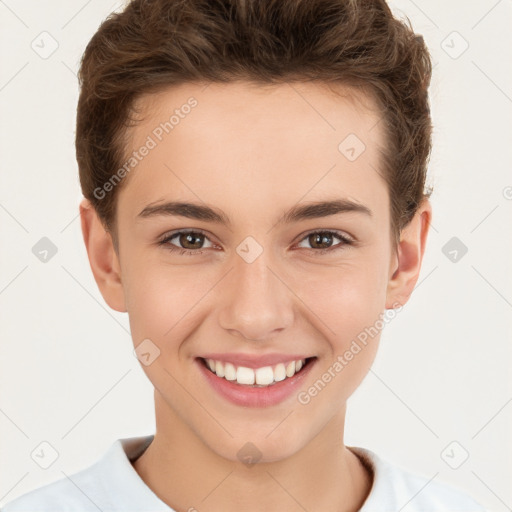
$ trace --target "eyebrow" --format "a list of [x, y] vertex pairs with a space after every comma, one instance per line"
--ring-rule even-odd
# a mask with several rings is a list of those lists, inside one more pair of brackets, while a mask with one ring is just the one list
[[[363, 214], [372, 217], [372, 211], [364, 205], [348, 199], [336, 199], [338, 200], [311, 202], [304, 204], [296, 205], [282, 215], [278, 220], [276, 224], [283, 224], [297, 222], [303, 220], [320, 218], [348, 212], [354, 212]], [[171, 201], [165, 203], [147, 206], [138, 214], [138, 218], [147, 218], [159, 216], [178, 216], [231, 226], [231, 222], [228, 216], [221, 210], [207, 205], [184, 202]]]

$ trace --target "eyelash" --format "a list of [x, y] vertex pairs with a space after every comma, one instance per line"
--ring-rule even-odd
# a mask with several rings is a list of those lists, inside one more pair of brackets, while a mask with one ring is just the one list
[[[166, 249], [173, 253], [177, 252], [181, 255], [189, 254], [190, 256], [203, 254], [204, 250], [203, 249], [193, 250], [180, 248], [174, 245], [169, 243], [171, 239], [183, 234], [199, 234], [208, 238], [206, 233], [200, 230], [183, 230], [181, 231], [177, 231], [164, 236], [158, 243], [159, 246], [167, 246]], [[323, 249], [316, 249], [312, 248], [306, 250], [311, 251], [316, 254], [324, 254], [328, 252], [333, 252], [342, 249], [347, 246], [353, 246], [355, 241], [338, 231], [326, 230], [316, 230], [306, 234], [299, 242], [300, 242], [312, 235], [319, 234], [324, 234], [333, 235], [344, 243], [342, 243]]]

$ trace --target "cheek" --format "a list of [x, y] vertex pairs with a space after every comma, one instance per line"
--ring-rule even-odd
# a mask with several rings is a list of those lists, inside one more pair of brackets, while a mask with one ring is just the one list
[[308, 306], [326, 325], [325, 333], [327, 338], [336, 340], [336, 345], [343, 345], [346, 341], [359, 333], [361, 329], [374, 323], [384, 309], [387, 289], [386, 269], [387, 262], [383, 259], [374, 256], [370, 258], [364, 256], [348, 259], [335, 266], [331, 265], [306, 272], [296, 281], [300, 290], [299, 295]]
[[[218, 269], [186, 265], [167, 265], [161, 261], [139, 263], [134, 259], [122, 272], [126, 276], [125, 291], [129, 308], [129, 313], [156, 321], [159, 317], [168, 324], [172, 325], [173, 320], [180, 317], [206, 294], [220, 278]], [[356, 308], [361, 307], [371, 313], [373, 304], [380, 307], [385, 295], [386, 283], [385, 275], [386, 265], [382, 258], [374, 257], [372, 262], [368, 256], [364, 257], [355, 256], [336, 263], [311, 264], [306, 266], [292, 266], [287, 269], [283, 269], [281, 273], [294, 288], [307, 296], [310, 304], [318, 305], [321, 310], [329, 311], [340, 306], [354, 312]]]
[[181, 271], [175, 269], [152, 266], [135, 270], [129, 288], [129, 316], [134, 342], [139, 339], [150, 338], [158, 345], [171, 342], [183, 328], [194, 316], [194, 309], [208, 289], [203, 280], [187, 271]]
[[335, 374], [336, 378], [331, 380], [338, 382], [331, 389], [342, 388], [342, 394], [349, 396], [366, 374], [375, 357], [382, 328], [382, 320], [385, 309], [387, 279], [386, 278], [387, 261], [375, 252], [371, 255], [362, 255], [335, 267], [324, 268], [320, 273], [309, 273], [309, 277], [303, 281], [298, 294], [313, 312], [310, 319], [321, 331], [326, 341], [325, 359], [318, 373], [328, 372], [331, 376], [326, 375], [327, 381]]
[[[337, 262], [327, 258], [321, 262], [293, 265], [279, 272], [293, 291], [289, 299], [289, 307], [297, 307], [306, 320], [322, 332], [331, 345], [332, 355], [343, 352], [353, 339], [365, 328], [375, 323], [385, 304], [387, 262], [383, 256], [384, 251], [369, 247], [340, 258]], [[228, 287], [232, 286], [230, 276], [224, 283], [218, 282], [226, 271], [217, 266], [182, 264], [166, 264], [160, 257], [152, 261], [133, 252], [131, 258], [122, 270], [126, 277], [125, 292], [134, 346], [149, 338], [164, 352], [176, 359], [180, 342], [203, 322], [215, 309], [215, 297]]]

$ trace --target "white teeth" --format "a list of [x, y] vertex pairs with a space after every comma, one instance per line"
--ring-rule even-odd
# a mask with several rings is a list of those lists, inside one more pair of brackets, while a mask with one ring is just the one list
[[225, 374], [224, 376], [226, 380], [232, 381], [236, 380], [237, 376], [237, 372], [236, 369], [233, 364], [227, 362], [224, 366], [224, 370]]
[[294, 375], [295, 371], [295, 362], [293, 361], [289, 363], [288, 364], [286, 367], [286, 375], [287, 377], [291, 377]]
[[255, 373], [256, 379], [256, 384], [261, 385], [268, 385], [274, 382], [274, 374], [272, 368], [269, 366], [266, 367], [258, 368]]
[[215, 373], [220, 377], [224, 377], [224, 366], [221, 362], [217, 361], [215, 363]]
[[274, 380], [277, 382], [284, 380], [286, 377], [286, 371], [285, 367], [283, 363], [279, 363], [274, 369]]
[[280, 363], [273, 367], [267, 366], [256, 369], [249, 368], [241, 366], [236, 368], [232, 363], [227, 362], [225, 363], [211, 359], [207, 359], [206, 363], [209, 369], [219, 377], [224, 378], [229, 381], [235, 381], [239, 384], [253, 386], [269, 386], [277, 382], [279, 382], [291, 377], [301, 370], [304, 365], [306, 360], [290, 361], [288, 364]]
[[243, 384], [250, 385], [254, 384], [255, 380], [255, 373], [252, 369], [244, 367], [238, 367], [237, 372], [237, 377], [236, 379], [239, 384]]

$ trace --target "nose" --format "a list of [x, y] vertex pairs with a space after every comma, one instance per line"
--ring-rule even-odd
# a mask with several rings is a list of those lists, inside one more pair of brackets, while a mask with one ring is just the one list
[[278, 333], [291, 325], [293, 321], [293, 293], [287, 285], [286, 280], [267, 256], [265, 250], [257, 259], [249, 263], [237, 255], [234, 262], [235, 268], [230, 272], [222, 290], [221, 307], [219, 314], [219, 320], [221, 327], [233, 334], [245, 340], [256, 341], [263, 341], [274, 338]]

